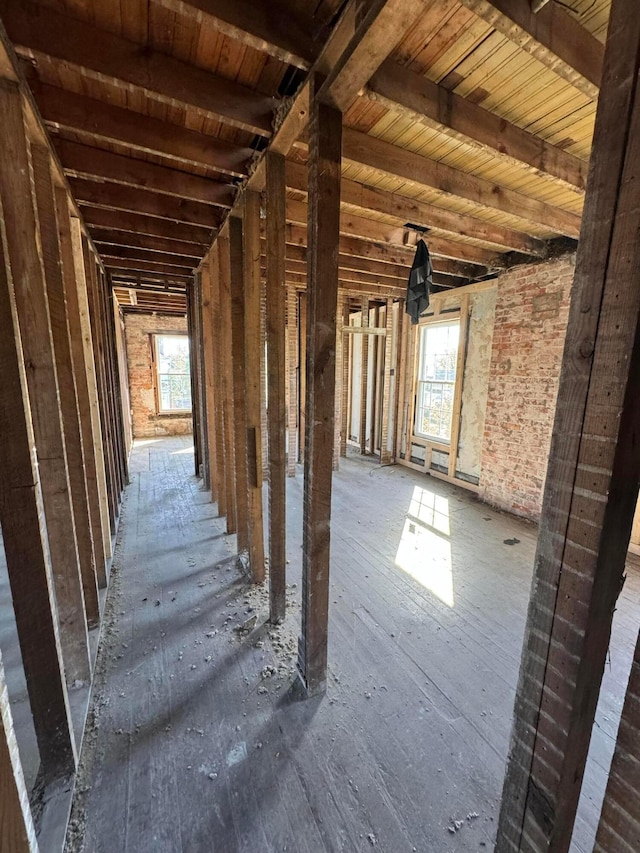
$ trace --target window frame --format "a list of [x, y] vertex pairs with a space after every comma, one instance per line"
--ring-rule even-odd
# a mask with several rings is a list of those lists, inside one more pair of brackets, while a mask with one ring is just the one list
[[151, 349], [153, 368], [153, 382], [155, 394], [156, 415], [165, 417], [178, 416], [191, 416], [193, 412], [193, 399], [191, 402], [191, 407], [187, 409], [162, 409], [161, 376], [172, 374], [161, 374], [158, 347], [158, 338], [169, 337], [177, 337], [184, 338], [187, 342], [187, 348], [189, 359], [189, 369], [186, 374], [174, 374], [181, 376], [186, 375], [191, 383], [191, 352], [188, 332], [176, 331], [156, 331], [150, 333], [151, 343]]
[[[437, 447], [450, 448], [452, 439], [455, 432], [454, 423], [456, 404], [456, 392], [459, 381], [459, 361], [460, 349], [463, 344], [462, 338], [463, 330], [461, 314], [456, 312], [456, 316], [448, 317], [427, 318], [425, 322], [419, 323], [416, 353], [415, 391], [412, 430], [412, 436], [426, 445]], [[439, 326], [458, 326], [458, 344], [455, 357], [455, 375], [453, 380], [424, 380], [420, 378], [423, 356], [424, 344], [429, 330]], [[433, 385], [450, 386], [452, 393], [452, 406], [451, 419], [449, 425], [449, 437], [445, 438], [431, 434], [422, 432], [418, 430], [419, 414], [422, 408], [420, 403], [422, 386], [427, 383]]]

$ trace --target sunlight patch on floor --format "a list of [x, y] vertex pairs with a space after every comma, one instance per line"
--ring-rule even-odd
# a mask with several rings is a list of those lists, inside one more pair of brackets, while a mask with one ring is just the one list
[[449, 500], [434, 494], [426, 489], [415, 486], [396, 555], [395, 562], [396, 566], [406, 573], [450, 607], [454, 607], [453, 573], [451, 555], [449, 513]]

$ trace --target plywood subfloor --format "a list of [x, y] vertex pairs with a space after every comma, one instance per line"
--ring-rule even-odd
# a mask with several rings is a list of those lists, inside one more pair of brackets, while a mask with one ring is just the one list
[[[400, 467], [378, 468], [373, 460], [344, 459], [334, 481], [329, 685], [326, 697], [303, 702], [290, 699], [299, 626], [302, 475], [288, 481], [289, 608], [287, 622], [277, 631], [265, 626], [266, 592], [246, 587], [234, 556], [235, 545], [193, 473], [192, 449], [185, 438], [140, 441], [135, 446], [116, 553], [90, 724], [67, 850], [112, 853], [233, 853], [368, 851], [439, 853], [492, 850], [535, 544], [536, 527], [488, 509], [467, 492]], [[575, 853], [590, 851], [640, 612], [640, 575], [632, 566], [619, 608], [574, 848]], [[234, 630], [256, 616], [257, 623], [248, 634]]]

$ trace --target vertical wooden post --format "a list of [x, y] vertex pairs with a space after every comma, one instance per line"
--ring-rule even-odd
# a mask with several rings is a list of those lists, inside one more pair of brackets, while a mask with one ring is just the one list
[[231, 308], [233, 415], [234, 424], [235, 472], [235, 496], [238, 550], [240, 553], [249, 551], [249, 520], [247, 464], [245, 354], [244, 281], [243, 244], [243, 221], [237, 217], [230, 217], [229, 224]]
[[392, 363], [393, 323], [393, 300], [387, 298], [385, 322], [386, 333], [384, 353], [384, 375], [381, 412], [382, 421], [381, 430], [380, 455], [381, 464], [390, 464], [393, 456], [392, 450], [388, 449], [390, 420], [393, 402], [391, 395], [391, 375], [394, 367]]
[[29, 797], [23, 774], [4, 674], [2, 658], [0, 653], [0, 849], [9, 853], [38, 853], [38, 846], [29, 803]]
[[217, 457], [214, 424], [215, 416], [215, 395], [214, 372], [213, 338], [214, 330], [213, 323], [212, 294], [213, 290], [212, 283], [211, 260], [208, 256], [202, 260], [200, 275], [201, 308], [202, 312], [202, 335], [201, 344], [202, 350], [204, 390], [206, 401], [206, 428], [204, 432], [206, 439], [207, 450], [206, 454], [208, 479], [212, 502], [216, 500], [218, 491], [217, 470]]
[[640, 208], [637, 202], [637, 184], [640, 173], [640, 92], [636, 84], [640, 67], [640, 22], [632, 0], [613, 0], [586, 195], [564, 353], [516, 702], [514, 723], [497, 839], [496, 851], [541, 849], [553, 853], [565, 853], [569, 849], [610, 636], [612, 617], [624, 577], [624, 567], [640, 479], [640, 399], [637, 391], [640, 380], [640, 247]]
[[306, 372], [307, 350], [307, 292], [300, 292], [298, 296], [298, 351], [299, 355], [298, 363], [298, 461], [301, 465], [305, 461], [306, 413]]
[[[361, 384], [360, 407], [360, 425], [359, 429], [360, 451], [363, 456], [367, 451], [367, 413], [368, 391], [369, 367], [369, 334], [365, 332], [361, 336], [362, 340], [361, 349]], [[368, 297], [363, 297], [361, 308], [361, 328], [369, 328], [369, 301]], [[372, 419], [373, 417], [373, 406], [372, 408]]]
[[638, 819], [638, 799], [640, 764], [640, 633], [639, 633], [617, 736], [616, 747], [611, 767], [598, 829], [594, 853], [609, 853], [616, 850], [633, 851], [640, 849], [640, 827]]
[[76, 276], [77, 271], [67, 193], [63, 187], [55, 187], [55, 194], [58, 226], [63, 266], [63, 280], [71, 355], [74, 367], [79, 418], [82, 442], [82, 454], [94, 559], [94, 567], [99, 586], [106, 586], [105, 554], [103, 540], [100, 490], [99, 486], [87, 368], [85, 360], [85, 351], [79, 306], [79, 287]]
[[222, 339], [223, 335], [221, 315], [220, 290], [220, 258], [219, 243], [215, 242], [209, 254], [210, 263], [212, 344], [213, 348], [213, 380], [215, 387], [214, 411], [210, 415], [210, 425], [215, 437], [216, 451], [216, 469], [218, 512], [219, 516], [227, 516], [227, 467], [230, 463], [225, 451], [224, 424], [223, 412], [224, 404], [224, 379]]
[[251, 576], [254, 583], [261, 583], [265, 576], [264, 534], [262, 496], [263, 471], [262, 460], [261, 399], [261, 338], [260, 323], [261, 319], [260, 274], [260, 194], [250, 190], [245, 190], [243, 226], [244, 294], [244, 341], [245, 363], [247, 468], [248, 489], [249, 545]]
[[194, 473], [197, 478], [200, 474], [200, 449], [199, 404], [198, 400], [196, 336], [195, 317], [195, 297], [193, 285], [186, 289], [187, 311], [187, 321], [189, 344], [190, 381], [192, 408], [192, 429], [194, 449]]
[[286, 193], [284, 156], [269, 152], [266, 156], [266, 272], [268, 372], [269, 497], [269, 568], [270, 590], [270, 622], [277, 623], [284, 621], [286, 604], [286, 497], [285, 442], [286, 420], [285, 385], [285, 203]]
[[319, 102], [315, 96], [315, 80], [310, 94], [308, 241], [308, 303], [306, 435], [303, 526], [302, 635], [299, 642], [299, 673], [309, 696], [326, 690], [329, 593], [331, 495], [332, 487], [332, 451], [334, 442], [336, 317], [337, 308], [342, 116], [338, 110]]
[[298, 434], [298, 334], [298, 320], [297, 316], [298, 302], [297, 294], [293, 286], [289, 285], [286, 291], [286, 338], [288, 394], [287, 419], [286, 427], [288, 440], [287, 459], [287, 476], [292, 477], [296, 475], [297, 444], [303, 440], [303, 436]]
[[[371, 454], [375, 454], [378, 448], [378, 440], [380, 421], [380, 407], [381, 403], [380, 388], [380, 378], [382, 370], [382, 348], [380, 336], [374, 334], [370, 336], [371, 360], [372, 367], [371, 374], [371, 386], [370, 390], [371, 402], [371, 408], [369, 428], [369, 446]], [[376, 305], [373, 309], [373, 328], [379, 327], [380, 319], [380, 308]]]
[[236, 520], [235, 449], [235, 432], [234, 421], [231, 316], [231, 273], [230, 242], [227, 230], [219, 235], [217, 242], [219, 249], [219, 290], [221, 346], [221, 359], [224, 399], [222, 408], [225, 455], [226, 487], [226, 529], [229, 534], [236, 532], [237, 526]]
[[[21, 148], [26, 156], [26, 140], [20, 137], [21, 123], [16, 127], [16, 105], [10, 103], [19, 91], [0, 82], [0, 97], [4, 126], [0, 137], [2, 150], [8, 142], [13, 150], [9, 159], [3, 149], [0, 154], [0, 326], [0, 363], [2, 367], [2, 382], [0, 386], [0, 520], [16, 623], [34, 727], [39, 749], [42, 769], [47, 782], [70, 774], [75, 770], [76, 754], [66, 688], [46, 530], [45, 516], [35, 451], [35, 443], [12, 277], [12, 270], [24, 289], [42, 284], [33, 207], [30, 203], [31, 189], [24, 188], [3, 213], [5, 166], [25, 180], [30, 173], [19, 168]], [[30, 372], [39, 372], [39, 360], [29, 366]], [[15, 247], [10, 253], [7, 241], [10, 234]], [[25, 228], [24, 216], [31, 220]], [[50, 418], [55, 421], [55, 409]], [[7, 224], [6, 236], [3, 221]]]
[[460, 313], [459, 341], [456, 365], [456, 379], [452, 415], [449, 458], [448, 463], [448, 475], [453, 478], [456, 473], [460, 430], [463, 378], [467, 346], [467, 337], [468, 333], [470, 305], [469, 294], [463, 294], [461, 298]]
[[[339, 453], [341, 457], [346, 457], [347, 453], [347, 442], [349, 431], [349, 372], [350, 350], [350, 342], [349, 338], [343, 331], [341, 335], [342, 351], [342, 393], [340, 413], [341, 426], [340, 431], [340, 440]], [[346, 294], [343, 298], [342, 311], [342, 328], [343, 330], [349, 326], [349, 298]]]
[[196, 356], [197, 366], [196, 375], [198, 384], [199, 424], [199, 444], [200, 474], [206, 489], [211, 488], [210, 469], [209, 427], [208, 397], [206, 385], [207, 377], [205, 362], [204, 333], [204, 324], [205, 320], [203, 302], [203, 272], [197, 272], [194, 277], [196, 341]]
[[[33, 145], [31, 149], [39, 226], [41, 238], [47, 295], [67, 459], [73, 524], [70, 529], [63, 528], [61, 534], [65, 541], [62, 556], [64, 570], [62, 583], [68, 588], [60, 595], [56, 581], [56, 591], [61, 622], [65, 622], [63, 611], [64, 601], [70, 610], [71, 627], [75, 649], [70, 662], [63, 629], [62, 638], [68, 680], [88, 680], [90, 676], [90, 659], [87, 636], [87, 626], [96, 627], [99, 622], [99, 602], [84, 473], [82, 447], [75, 378], [70, 345], [64, 289], [62, 262], [49, 151], [45, 147]], [[58, 577], [53, 549], [51, 555], [55, 581]], [[69, 576], [65, 582], [64, 573]]]
[[344, 295], [340, 290], [338, 293], [338, 306], [336, 336], [336, 367], [335, 390], [335, 400], [334, 404], [335, 416], [334, 437], [332, 459], [332, 467], [334, 471], [338, 471], [341, 445], [341, 439], [343, 392], [343, 372], [344, 348], [343, 315], [343, 306], [345, 299]]
[[[109, 560], [112, 552], [108, 505], [104, 448], [101, 437], [101, 427], [97, 383], [88, 300], [88, 284], [86, 278], [85, 261], [82, 242], [82, 231], [79, 218], [72, 216], [70, 222], [76, 284], [76, 298], [79, 317], [80, 337], [84, 352], [84, 363], [86, 371], [92, 429], [92, 437], [99, 497], [99, 504], [104, 557]], [[100, 587], [106, 587], [106, 568], [101, 561], [97, 565], [97, 574]], [[94, 550], [96, 543], [94, 538]]]
[[[15, 302], [25, 361], [29, 366], [27, 383], [46, 521], [67, 680], [88, 679], [90, 675], [86, 622], [67, 463], [63, 423], [59, 403], [58, 380], [47, 293], [42, 244], [40, 240], [36, 202], [31, 179], [31, 158], [23, 120], [21, 95], [16, 84], [1, 82], [0, 87], [0, 114], [4, 117], [0, 138], [0, 196], [5, 214], [8, 259], [15, 287]], [[55, 223], [50, 217], [52, 211], [43, 208], [42, 215], [47, 240], [44, 249], [48, 272], [54, 274], [59, 258], [54, 257]], [[41, 183], [46, 179], [39, 159], [37, 177], [41, 198], [49, 189]]]

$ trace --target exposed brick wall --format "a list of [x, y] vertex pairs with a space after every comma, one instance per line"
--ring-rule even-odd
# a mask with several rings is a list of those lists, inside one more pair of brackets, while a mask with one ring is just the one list
[[575, 256], [567, 256], [553, 261], [517, 267], [499, 277], [481, 465], [480, 489], [483, 499], [496, 506], [535, 520], [539, 518], [553, 423], [561, 362], [567, 323], [570, 292], [573, 279]]
[[125, 321], [125, 336], [128, 366], [133, 433], [136, 438], [153, 436], [190, 434], [192, 430], [191, 416], [163, 415], [157, 414], [154, 386], [154, 367], [151, 356], [151, 334], [167, 332], [187, 332], [187, 317], [176, 317], [139, 314], [127, 314]]

